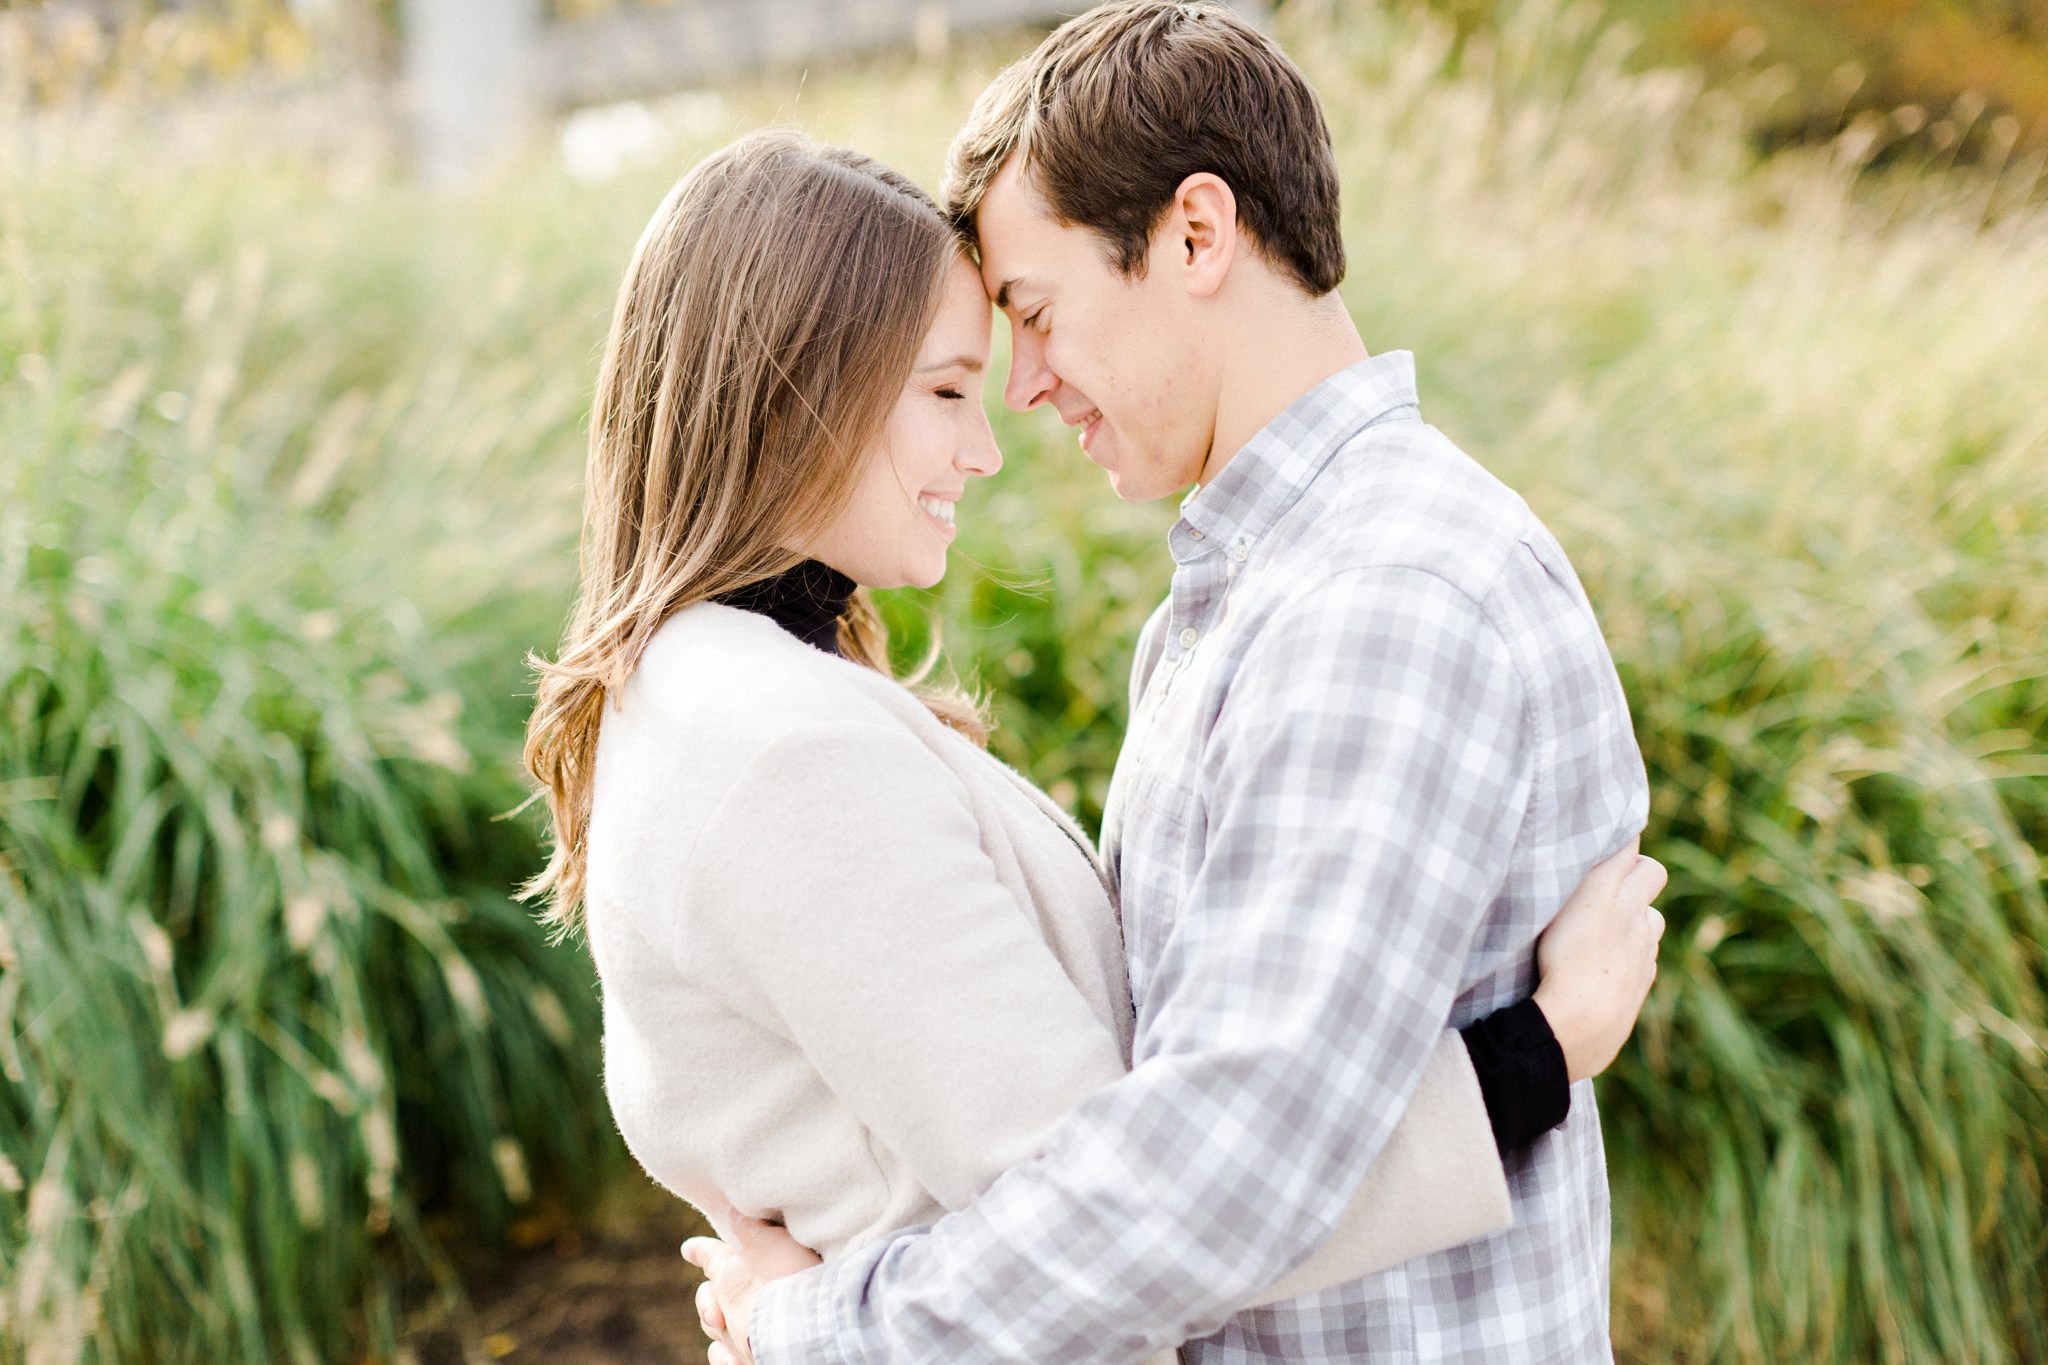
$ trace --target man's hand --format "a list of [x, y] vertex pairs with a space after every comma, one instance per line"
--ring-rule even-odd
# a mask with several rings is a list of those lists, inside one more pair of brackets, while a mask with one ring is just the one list
[[753, 1365], [750, 1341], [751, 1314], [762, 1287], [769, 1281], [799, 1272], [819, 1263], [820, 1257], [794, 1240], [783, 1227], [727, 1210], [727, 1223], [733, 1230], [733, 1242], [704, 1237], [688, 1239], [681, 1247], [683, 1257], [704, 1272], [707, 1279], [697, 1292], [696, 1301], [702, 1328], [712, 1343], [708, 1355], [709, 1365]]

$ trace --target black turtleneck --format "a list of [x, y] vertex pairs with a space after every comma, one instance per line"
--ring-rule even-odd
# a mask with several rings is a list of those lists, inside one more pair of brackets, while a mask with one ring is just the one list
[[[1569, 1078], [1562, 1050], [1534, 999], [1525, 999], [1461, 1029], [1485, 1103], [1498, 1148], [1504, 1156], [1522, 1148], [1565, 1120], [1570, 1106]], [[716, 601], [768, 617], [794, 636], [828, 653], [839, 654], [838, 627], [856, 587], [855, 581], [817, 560], [805, 560], [784, 572], [718, 597]]]
[[838, 626], [847, 609], [857, 585], [852, 579], [817, 560], [805, 560], [785, 571], [715, 598], [718, 602], [766, 616], [803, 641], [829, 653], [839, 654]]

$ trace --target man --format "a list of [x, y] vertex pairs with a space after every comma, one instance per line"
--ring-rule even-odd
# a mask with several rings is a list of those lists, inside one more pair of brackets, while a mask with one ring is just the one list
[[1307, 1297], [1235, 1314], [1320, 1244], [1402, 1111], [1438, 1034], [1528, 994], [1536, 935], [1582, 875], [1641, 831], [1648, 797], [1621, 690], [1586, 599], [1561, 550], [1521, 501], [1420, 420], [1409, 356], [1370, 357], [1334, 290], [1345, 271], [1331, 142], [1313, 92], [1277, 48], [1220, 6], [1125, 0], [1072, 20], [989, 90], [953, 149], [948, 206], [977, 242], [985, 284], [1014, 331], [1008, 403], [1054, 406], [1125, 499], [1157, 498], [1196, 484], [1171, 535], [1172, 591], [1143, 632], [1133, 677], [1131, 729], [1111, 788], [1102, 852], [1119, 879], [1137, 1027], [1133, 1072], [1084, 1103], [1027, 1162], [958, 1214], [758, 1290], [719, 1266], [734, 1347], [767, 1364], [934, 1361], [1130, 1362], [1183, 1341], [1189, 1362], [1347, 1361], [1566, 1362], [1607, 1361], [1608, 1207], [1591, 1085], [1579, 1084], [1566, 1123], [1507, 1164], [1515, 1224], [1503, 1232]]

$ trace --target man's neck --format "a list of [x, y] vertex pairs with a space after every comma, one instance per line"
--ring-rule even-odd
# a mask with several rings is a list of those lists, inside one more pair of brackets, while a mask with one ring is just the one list
[[1235, 328], [1227, 354], [1211, 450], [1198, 482], [1209, 484], [1259, 430], [1308, 392], [1336, 374], [1368, 358], [1368, 351], [1336, 292], [1310, 299], [1291, 290], [1244, 311], [1242, 328]]

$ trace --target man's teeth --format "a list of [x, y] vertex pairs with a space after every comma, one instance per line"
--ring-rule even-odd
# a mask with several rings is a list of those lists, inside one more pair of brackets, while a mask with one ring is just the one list
[[955, 505], [950, 502], [926, 496], [920, 496], [917, 501], [920, 507], [935, 518], [949, 525], [955, 524]]

